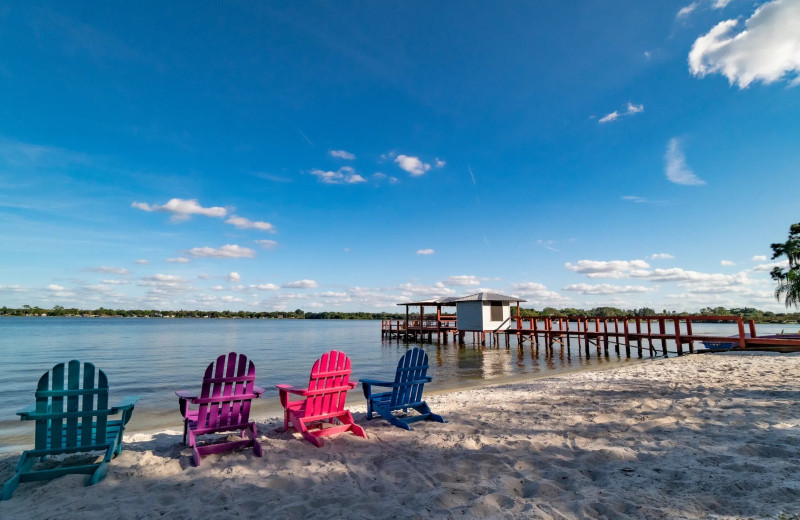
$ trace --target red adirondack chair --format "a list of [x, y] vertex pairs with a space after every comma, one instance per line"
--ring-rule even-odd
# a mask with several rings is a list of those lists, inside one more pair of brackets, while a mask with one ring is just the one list
[[[194, 463], [199, 466], [203, 456], [235, 449], [241, 447], [252, 446], [255, 456], [262, 457], [262, 449], [257, 437], [256, 423], [249, 420], [251, 400], [259, 397], [265, 390], [254, 385], [255, 377], [255, 368], [253, 362], [248, 360], [245, 355], [232, 352], [226, 355], [219, 356], [216, 361], [209, 364], [205, 372], [199, 397], [195, 391], [186, 390], [177, 392], [181, 412], [184, 418], [184, 444], [188, 435], [188, 444], [192, 447]], [[227, 432], [241, 431], [242, 440], [198, 445], [197, 436]], [[194, 410], [188, 408], [189, 403], [200, 406]]]
[[[321, 356], [313, 365], [307, 390], [287, 385], [277, 385], [281, 403], [284, 408], [284, 430], [288, 430], [290, 425], [307, 440], [318, 447], [323, 445], [322, 437], [346, 431], [350, 431], [356, 435], [366, 438], [366, 434], [362, 428], [354, 423], [353, 417], [349, 410], [345, 409], [346, 393], [358, 384], [348, 381], [351, 373], [350, 360], [345, 353], [334, 350]], [[303, 396], [303, 400], [289, 401], [289, 394]]]

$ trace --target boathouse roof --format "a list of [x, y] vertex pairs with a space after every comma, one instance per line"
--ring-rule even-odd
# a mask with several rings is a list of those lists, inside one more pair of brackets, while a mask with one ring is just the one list
[[455, 302], [484, 301], [501, 302], [527, 302], [527, 300], [514, 296], [508, 296], [491, 292], [482, 292], [454, 299]]
[[459, 302], [481, 301], [500, 302], [527, 302], [527, 300], [514, 296], [508, 296], [497, 293], [489, 292], [481, 292], [470, 295], [461, 297], [444, 297], [421, 300], [410, 302], [399, 303], [396, 305], [405, 306], [454, 306]]
[[405, 306], [433, 306], [437, 305], [450, 306], [455, 306], [455, 301], [459, 299], [458, 297], [441, 297], [431, 299], [421, 300], [410, 302], [399, 303], [396, 305]]

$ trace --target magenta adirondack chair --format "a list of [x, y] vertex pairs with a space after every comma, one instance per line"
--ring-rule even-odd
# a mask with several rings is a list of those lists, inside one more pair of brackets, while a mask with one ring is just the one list
[[[313, 365], [307, 390], [282, 384], [277, 386], [281, 403], [284, 408], [284, 430], [288, 430], [290, 425], [307, 440], [318, 447], [324, 445], [321, 437], [347, 431], [359, 436], [366, 438], [366, 434], [362, 428], [354, 423], [353, 416], [345, 407], [347, 392], [355, 387], [358, 383], [349, 381], [351, 371], [350, 360], [345, 353], [332, 350], [319, 358]], [[303, 396], [303, 400], [289, 401], [289, 394]]]
[[[257, 430], [255, 422], [249, 420], [251, 400], [259, 397], [264, 392], [263, 388], [255, 386], [255, 368], [253, 362], [248, 360], [245, 355], [232, 352], [226, 355], [221, 355], [206, 368], [199, 397], [195, 391], [186, 390], [177, 392], [181, 412], [184, 418], [184, 444], [188, 436], [188, 444], [193, 450], [193, 458], [195, 465], [199, 466], [203, 456], [231, 450], [242, 447], [252, 446], [255, 456], [262, 457], [262, 449], [257, 437]], [[235, 441], [199, 444], [197, 436], [222, 433], [240, 430], [242, 440]], [[190, 410], [188, 404], [198, 405], [198, 409]]]

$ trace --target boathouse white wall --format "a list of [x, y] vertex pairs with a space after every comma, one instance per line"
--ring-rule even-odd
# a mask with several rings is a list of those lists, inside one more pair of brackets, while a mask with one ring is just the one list
[[503, 330], [508, 329], [511, 322], [510, 318], [511, 314], [509, 302], [474, 301], [456, 302], [457, 328], [460, 330], [472, 331]]

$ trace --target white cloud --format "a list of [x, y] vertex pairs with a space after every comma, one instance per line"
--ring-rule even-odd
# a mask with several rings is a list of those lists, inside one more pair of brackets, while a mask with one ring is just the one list
[[27, 288], [24, 287], [19, 285], [0, 285], [0, 291], [15, 292], [26, 292]]
[[348, 296], [346, 292], [339, 292], [327, 291], [325, 292], [320, 293], [316, 296], [318, 296], [326, 298], [345, 298]]
[[143, 259], [138, 259], [133, 262], [140, 265], [147, 265], [150, 263], [149, 260]]
[[[402, 284], [395, 289], [402, 291], [400, 297], [401, 299], [422, 299], [453, 295], [455, 291], [446, 287], [443, 283], [438, 282], [431, 286], [425, 285], [414, 285], [410, 283]], [[386, 295], [383, 295], [383, 299], [386, 299]]]
[[423, 162], [418, 157], [402, 155], [403, 154], [397, 156], [394, 160], [399, 166], [399, 167], [407, 172], [412, 176], [421, 176], [431, 169], [431, 165]]
[[649, 204], [662, 205], [666, 203], [666, 201], [660, 200], [651, 200], [644, 197], [637, 196], [631, 195], [621, 196], [622, 199], [639, 204]]
[[619, 118], [619, 112], [615, 110], [616, 111], [614, 111], [599, 119], [598, 123], [605, 123], [613, 121]]
[[627, 285], [623, 286], [608, 284], [599, 284], [595, 285], [585, 284], [572, 284], [564, 287], [563, 290], [567, 291], [578, 292], [587, 295], [600, 295], [619, 294], [640, 293], [651, 292], [655, 290], [654, 288], [650, 288], [638, 285]]
[[393, 176], [389, 176], [384, 173], [380, 172], [375, 172], [372, 177], [377, 181], [381, 181], [386, 180], [390, 184], [394, 185], [399, 183], [399, 179]]
[[712, 7], [715, 9], [721, 9], [725, 8], [729, 4], [731, 0], [715, 0], [715, 1]]
[[270, 223], [262, 221], [252, 221], [246, 218], [233, 215], [224, 222], [231, 224], [240, 229], [255, 229], [275, 233], [274, 226]]
[[328, 184], [355, 184], [367, 181], [361, 175], [355, 174], [355, 170], [351, 167], [345, 166], [336, 171], [325, 171], [317, 169], [311, 170], [311, 174], [317, 177], [320, 182]]
[[800, 85], [800, 12], [800, 3], [795, 0], [774, 0], [760, 5], [745, 23], [745, 29], [738, 33], [733, 34], [740, 21], [734, 19], [723, 21], [695, 41], [689, 54], [689, 69], [693, 75], [701, 78], [709, 74], [718, 73], [724, 75], [731, 84], [737, 84], [741, 90], [754, 82], [761, 81], [767, 84], [786, 78], [792, 86]]
[[279, 289], [278, 285], [272, 284], [259, 284], [257, 285], [250, 285], [249, 288], [258, 290], [262, 290], [275, 291]]
[[533, 282], [512, 283], [511, 287], [515, 295], [528, 299], [528, 305], [554, 306], [559, 305], [569, 305], [573, 303], [571, 299], [562, 295], [557, 292], [548, 290], [546, 286], [542, 284]]
[[66, 288], [62, 286], [55, 284], [51, 284], [47, 286], [48, 291], [53, 291], [60, 292], [65, 290]]
[[755, 272], [765, 272], [770, 271], [776, 267], [779, 267], [784, 269], [789, 267], [789, 263], [787, 259], [782, 261], [774, 262], [766, 264], [760, 264], [754, 267], [753, 270]]
[[632, 273], [631, 276], [635, 278], [644, 278], [652, 281], [663, 282], [700, 283], [716, 285], [742, 285], [751, 283], [747, 276], [746, 272], [742, 272], [730, 275], [715, 273], [705, 273], [677, 268], [669, 269], [655, 269], [651, 271]]
[[344, 150], [332, 150], [328, 153], [333, 157], [346, 160], [353, 160], [357, 157], [353, 154]]
[[103, 279], [102, 284], [107, 285], [127, 285], [129, 282], [125, 280], [109, 279], [108, 280], [104, 280]]
[[565, 267], [572, 271], [584, 274], [591, 278], [623, 278], [629, 276], [634, 273], [650, 267], [644, 260], [623, 261], [623, 260], [606, 261], [580, 260], [576, 264], [566, 263]]
[[177, 257], [175, 258], [169, 258], [165, 259], [166, 262], [175, 263], [188, 263], [191, 261], [187, 258], [183, 257]]
[[735, 265], [735, 262], [727, 260], [721, 260], [720, 264], [723, 266], [731, 266]]
[[665, 172], [668, 179], [674, 183], [684, 185], [702, 185], [707, 184], [703, 180], [697, 177], [692, 170], [687, 167], [684, 153], [682, 152], [680, 141], [676, 138], [670, 139], [665, 157]]
[[276, 241], [272, 240], [256, 240], [254, 241], [264, 249], [274, 249], [276, 248], [278, 244]]
[[472, 275], [457, 275], [455, 276], [450, 276], [442, 282], [444, 285], [451, 286], [473, 286], [480, 285], [478, 278]]
[[613, 121], [619, 119], [620, 117], [633, 115], [644, 111], [644, 106], [641, 104], [636, 105], [630, 102], [628, 102], [626, 106], [626, 111], [621, 113], [616, 110], [606, 115], [598, 120], [598, 123], [605, 123]]
[[437, 157], [434, 161], [434, 167], [437, 168], [441, 168], [445, 166], [446, 165], [446, 161], [442, 160]]
[[175, 275], [156, 274], [144, 277], [143, 278], [139, 285], [163, 288], [170, 288], [174, 289], [179, 288], [185, 288], [185, 280], [179, 276]]
[[198, 257], [231, 258], [251, 258], [255, 256], [255, 252], [251, 249], [237, 245], [228, 244], [219, 248], [203, 247], [192, 248], [189, 252], [190, 255]]
[[688, 5], [681, 8], [678, 12], [676, 16], [678, 18], [686, 18], [698, 8], [699, 3], [695, 1]]
[[654, 260], [665, 259], [672, 259], [676, 258], [673, 255], [665, 253], [656, 253], [649, 256], [648, 259]]
[[429, 248], [430, 249], [421, 249], [417, 250], [416, 254], [421, 255], [431, 255], [435, 253], [435, 251], [434, 250]]
[[241, 276], [236, 272], [232, 272], [227, 276], [227, 280], [231, 283], [239, 282], [241, 280]]
[[553, 246], [557, 244], [557, 242], [553, 240], [547, 240], [537, 239], [536, 244], [546, 249], [556, 252], [561, 252], [561, 251]]
[[283, 288], [298, 288], [305, 289], [314, 288], [318, 287], [318, 283], [316, 281], [307, 279], [302, 280], [294, 281], [286, 283], [281, 286]]
[[345, 183], [349, 184], [353, 184], [366, 182], [366, 179], [360, 175], [356, 174], [346, 176]]
[[141, 202], [133, 202], [131, 206], [138, 209], [149, 212], [155, 212], [157, 211], [174, 213], [170, 220], [177, 222], [188, 220], [193, 215], [202, 215], [210, 217], [223, 217], [227, 214], [227, 210], [222, 207], [214, 207], [204, 208], [194, 199], [189, 200], [173, 198], [163, 205], [152, 205]]
[[762, 261], [762, 262], [767, 260], [767, 256], [765, 255], [756, 255], [751, 258], [752, 261]]
[[116, 274], [125, 275], [129, 273], [129, 270], [124, 268], [120, 268], [105, 266], [100, 266], [102, 267], [90, 268], [84, 269], [87, 271], [101, 273]]
[[643, 112], [644, 108], [643, 104], [640, 104], [636, 105], [628, 101], [627, 106], [627, 114], [630, 115]]

